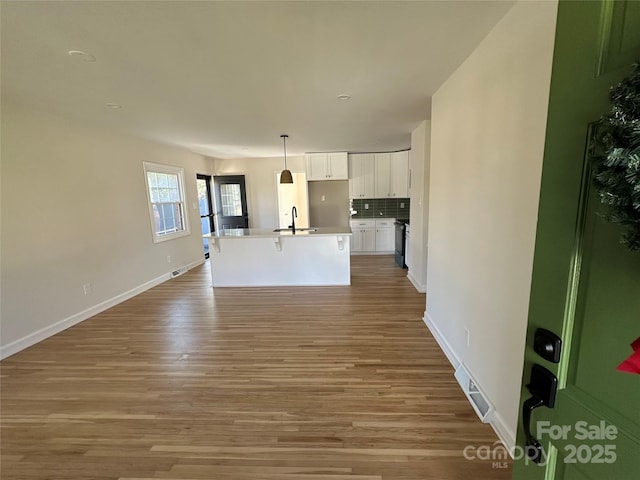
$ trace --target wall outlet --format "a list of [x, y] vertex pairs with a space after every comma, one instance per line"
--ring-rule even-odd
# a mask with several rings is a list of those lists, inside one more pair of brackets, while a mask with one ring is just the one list
[[400, 203], [400, 208], [403, 208], [401, 209], [405, 208], [405, 203], [403, 202]]
[[167, 263], [171, 263], [171, 257], [169, 254], [167, 257]]
[[369, 205], [370, 204], [366, 203], [364, 205], [365, 210], [368, 210], [369, 209]]
[[322, 195], [321, 197], [321, 201], [324, 202], [326, 198], [325, 199], [325, 195]]
[[468, 348], [470, 345], [470, 330], [467, 328], [465, 328], [464, 331], [465, 331], [466, 339], [466, 344]]
[[92, 291], [92, 285], [89, 283], [83, 285], [83, 289], [84, 295], [87, 295], [91, 293]]

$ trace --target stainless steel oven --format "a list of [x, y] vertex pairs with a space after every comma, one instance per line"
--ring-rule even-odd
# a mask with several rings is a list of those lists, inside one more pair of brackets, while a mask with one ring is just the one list
[[405, 259], [405, 245], [406, 223], [405, 221], [398, 220], [394, 222], [395, 230], [395, 262], [402, 268], [406, 268]]

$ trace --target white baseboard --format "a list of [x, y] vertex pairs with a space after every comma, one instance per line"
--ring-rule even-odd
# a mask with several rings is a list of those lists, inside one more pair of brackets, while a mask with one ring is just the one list
[[[149, 289], [162, 283], [171, 278], [170, 272], [168, 272], [129, 290], [75, 314], [25, 336], [4, 346], [0, 347], [0, 359], [4, 359], [81, 322], [90, 318]], [[204, 259], [191, 263], [182, 268], [189, 270], [203, 263]]]
[[448, 342], [442, 333], [435, 324], [426, 311], [425, 311], [424, 315], [423, 320], [429, 330], [449, 361], [456, 370], [462, 362], [455, 352], [453, 348]]
[[[449, 361], [455, 370], [460, 366], [461, 362], [460, 358], [425, 310], [423, 320], [427, 327]], [[494, 413], [493, 419], [490, 424], [493, 429], [513, 457], [515, 443], [515, 435], [497, 410]]]
[[[184, 273], [196, 267], [205, 263], [207, 259], [203, 258], [196, 261], [190, 263], [179, 268], [185, 271], [181, 272]], [[168, 275], [171, 276], [171, 272], [169, 272]]]
[[495, 411], [493, 420], [490, 424], [494, 431], [505, 446], [512, 457], [513, 458], [515, 451], [516, 441], [515, 434], [507, 424], [499, 413], [500, 412]]
[[[414, 286], [419, 293], [426, 293], [426, 287], [418, 282], [413, 275], [412, 276], [410, 269], [407, 274], [407, 277]], [[426, 311], [425, 314], [426, 316]]]

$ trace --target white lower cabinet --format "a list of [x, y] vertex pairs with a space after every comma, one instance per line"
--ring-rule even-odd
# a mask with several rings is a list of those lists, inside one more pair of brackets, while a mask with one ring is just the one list
[[375, 229], [364, 229], [362, 239], [363, 237], [363, 244], [362, 242], [363, 250], [361, 251], [371, 251], [375, 249], [376, 241], [376, 234]]
[[351, 248], [351, 252], [386, 253], [393, 253], [394, 249], [395, 233], [393, 223], [395, 219], [365, 219], [361, 220], [351, 220], [350, 225], [352, 231]]
[[395, 249], [395, 240], [394, 219], [382, 219], [380, 220], [376, 220], [376, 231], [375, 252], [384, 252], [393, 253]]
[[364, 252], [375, 251], [375, 220], [353, 220], [349, 223], [352, 231], [351, 248], [351, 252]]
[[363, 252], [363, 245], [362, 230], [357, 229], [352, 226], [351, 228], [352, 232], [351, 243], [350, 248], [351, 246], [351, 252]]

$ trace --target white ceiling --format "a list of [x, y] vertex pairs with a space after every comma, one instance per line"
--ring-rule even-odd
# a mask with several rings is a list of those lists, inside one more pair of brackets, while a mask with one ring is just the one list
[[[514, 3], [510, 1], [331, 1], [323, 2], [105, 1], [38, 2], [2, 0], [2, 101], [13, 101], [90, 123], [221, 158], [282, 156], [280, 134], [289, 133], [288, 153], [297, 154], [307, 151], [382, 151], [409, 148], [411, 131], [430, 114], [430, 97]], [[96, 63], [83, 62], [66, 54], [70, 50], [81, 50], [96, 56]], [[351, 94], [350, 101], [338, 101], [337, 94]], [[122, 104], [122, 110], [106, 108], [105, 103]]]

